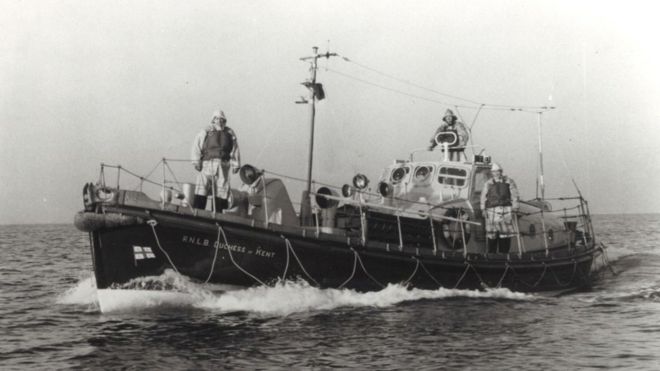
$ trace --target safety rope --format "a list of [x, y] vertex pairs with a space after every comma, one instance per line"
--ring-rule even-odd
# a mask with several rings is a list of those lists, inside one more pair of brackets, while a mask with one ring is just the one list
[[420, 264], [425, 273], [439, 286], [442, 286], [440, 282], [430, 273], [422, 262], [418, 260], [418, 261]]
[[[174, 179], [175, 184], [181, 184], [178, 180], [175, 174], [167, 162], [165, 158], [161, 161], [163, 161], [163, 163], [167, 168]], [[165, 184], [165, 179], [164, 182]]]
[[548, 268], [547, 264], [543, 263], [544, 268], [539, 278], [533, 285], [533, 287], [537, 287], [542, 281], [545, 276], [546, 273]]
[[338, 286], [339, 289], [342, 289], [346, 284], [352, 280], [356, 271], [357, 263], [357, 254], [354, 254], [354, 262], [352, 272], [348, 279]]
[[164, 249], [161, 245], [155, 229], [155, 227], [158, 223], [155, 219], [151, 219], [147, 221], [147, 223], [151, 228], [156, 241], [157, 245], [160, 250], [166, 257], [172, 267], [175, 271], [176, 273], [180, 273], [179, 272], [169, 255]]
[[472, 269], [475, 274], [480, 282], [481, 286], [484, 287], [488, 288], [489, 286], [482, 278], [480, 274], [478, 272], [474, 266], [470, 265], [469, 265]]
[[384, 285], [377, 280], [370, 274], [369, 273], [364, 266], [361, 258], [357, 252], [353, 249], [352, 249], [356, 256], [361, 267], [362, 267], [363, 271], [370, 279], [376, 283], [382, 287], [380, 288], [384, 288], [387, 286], [385, 285]]
[[573, 281], [575, 277], [575, 274], [577, 270], [577, 261], [573, 259], [574, 264], [573, 266], [573, 270], [571, 278], [565, 283], [561, 282], [552, 268], [549, 269], [555, 280], [558, 286], [563, 287], [569, 286]]
[[417, 272], [418, 268], [419, 268], [420, 264], [419, 260], [417, 258], [413, 257], [413, 258], [416, 262], [416, 266], [415, 266], [414, 270], [408, 279], [404, 281], [404, 284], [408, 285], [413, 278]]
[[509, 265], [509, 267], [511, 271], [514, 275], [514, 280], [521, 283], [527, 287], [530, 288], [536, 288], [544, 278], [547, 271], [547, 266], [544, 262], [543, 265], [544, 268], [539, 277], [533, 284], [531, 284], [522, 279], [520, 273], [519, 275], [513, 266]]
[[[320, 287], [320, 285], [306, 270], [303, 265], [301, 261], [298, 257], [292, 245], [288, 239], [283, 237], [285, 241], [287, 247], [287, 251], [290, 251], [298, 263], [301, 269], [306, 276], [318, 287]], [[287, 254], [287, 266], [288, 264], [288, 252]]]
[[502, 284], [509, 270], [509, 265], [510, 264], [506, 263], [505, 270], [502, 276], [499, 280], [496, 286], [497, 288], [501, 288], [502, 286]]
[[236, 262], [233, 257], [226, 235], [223, 229], [219, 224], [218, 228], [223, 237], [225, 244], [227, 248], [228, 254], [232, 263], [233, 263], [235, 267], [248, 276], [259, 283], [264, 286], [268, 286], [265, 283], [258, 278], [251, 274], [240, 266]]
[[465, 262], [466, 266], [466, 267], [463, 273], [460, 277], [456, 284], [454, 285], [454, 289], [458, 288], [459, 284], [460, 284], [466, 275], [470, 268], [470, 264], [467, 262]]
[[[211, 267], [208, 275], [205, 281], [204, 282], [205, 284], [209, 282], [213, 273], [215, 266], [218, 254], [218, 251], [220, 247], [219, 242], [220, 244], [220, 233], [219, 230], [216, 239], [216, 241], [213, 246], [215, 247], [215, 250], [213, 259]], [[217, 223], [216, 226], [220, 226]]]
[[[289, 251], [288, 244], [285, 244], [286, 254], [286, 262], [284, 271], [280, 279], [285, 282], [287, 275], [290, 259], [290, 255]], [[288, 243], [288, 240], [282, 236], [280, 236], [286, 240], [284, 241]]]

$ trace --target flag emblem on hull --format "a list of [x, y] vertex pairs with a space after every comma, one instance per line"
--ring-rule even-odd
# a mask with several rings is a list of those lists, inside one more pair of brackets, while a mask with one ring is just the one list
[[136, 265], [138, 260], [151, 259], [155, 259], [155, 256], [153, 252], [151, 247], [150, 247], [133, 246], [134, 258]]

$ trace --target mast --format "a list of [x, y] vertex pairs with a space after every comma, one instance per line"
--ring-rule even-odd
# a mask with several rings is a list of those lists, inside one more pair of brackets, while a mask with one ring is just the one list
[[315, 115], [316, 111], [315, 106], [316, 101], [324, 99], [325, 95], [321, 84], [317, 82], [318, 58], [329, 58], [332, 56], [337, 56], [337, 54], [328, 52], [321, 54], [318, 53], [318, 46], [313, 47], [313, 55], [299, 59], [303, 61], [311, 61], [311, 80], [301, 83], [309, 89], [311, 102], [310, 115], [310, 135], [308, 157], [308, 166], [306, 190], [303, 193], [301, 204], [301, 219], [304, 225], [308, 224], [305, 221], [311, 218], [311, 203], [309, 195], [311, 191], [313, 160], [314, 137], [315, 125]]
[[[542, 116], [542, 112], [537, 112], [538, 130], [538, 138], [539, 160], [539, 168], [540, 174], [539, 172], [538, 186], [540, 189], [540, 198], [542, 201], [545, 197], [544, 171], [543, 164], [543, 158], [542, 135], [542, 122], [541, 118]], [[538, 192], [537, 195], [538, 198]]]

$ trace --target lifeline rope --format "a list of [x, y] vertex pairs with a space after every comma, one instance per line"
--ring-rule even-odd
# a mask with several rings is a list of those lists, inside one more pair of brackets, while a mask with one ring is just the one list
[[[290, 242], [287, 238], [284, 238], [287, 247], [287, 251], [291, 252], [298, 263], [301, 269], [309, 279], [315, 283], [317, 287], [320, 287], [320, 285], [305, 269], [302, 263], [295, 252]], [[287, 265], [288, 263], [288, 252], [287, 254]]]
[[466, 275], [469, 270], [470, 266], [470, 264], [466, 262], [465, 261], [466, 267], [466, 269], [465, 270], [455, 285], [454, 284], [454, 289], [456, 289], [462, 281]]
[[486, 287], [488, 288], [489, 286], [482, 278], [474, 266], [470, 265], [468, 266], [472, 268], [472, 269], [475, 274], [480, 282], [481, 285]]
[[227, 248], [228, 254], [232, 263], [233, 263], [235, 267], [239, 269], [239, 270], [259, 283], [264, 286], [268, 286], [265, 283], [258, 278], [248, 272], [235, 262], [235, 261], [231, 252], [231, 249], [228, 243], [226, 235], [223, 229], [219, 224], [218, 228], [223, 237], [225, 244]]
[[501, 287], [504, 280], [509, 270], [509, 265], [507, 262], [505, 269], [505, 270], [502, 276], [495, 287], [500, 288]]
[[[286, 262], [284, 271], [281, 278], [282, 281], [286, 280], [287, 273], [289, 265], [290, 259], [288, 245], [285, 245], [286, 251]], [[283, 236], [280, 237], [284, 238]]]
[[410, 283], [410, 282], [413, 278], [417, 272], [418, 268], [419, 268], [420, 264], [419, 260], [416, 258], [412, 258], [416, 261], [416, 265], [413, 272], [408, 279], [403, 282], [406, 284], [406, 285]]
[[[429, 272], [423, 263], [424, 262], [420, 262], [422, 268], [427, 274], [438, 286], [442, 286], [438, 280]], [[419, 263], [419, 260], [418, 261]]]
[[354, 260], [353, 269], [351, 274], [347, 280], [343, 282], [340, 286], [338, 286], [339, 289], [343, 288], [346, 284], [352, 280], [356, 271], [357, 263], [357, 256], [358, 255], [354, 254]]
[[[218, 235], [217, 236], [215, 244], [214, 242], [215, 249], [214, 256], [210, 270], [208, 276], [204, 282], [204, 283], [208, 283], [213, 273], [217, 258], [218, 254], [218, 251], [220, 247], [219, 244], [220, 235], [220, 231], [218, 231]], [[219, 227], [218, 223], [215, 225]]]
[[543, 264], [544, 268], [539, 278], [533, 284], [529, 284], [529, 283], [520, 278], [521, 275], [517, 273], [513, 266], [509, 266], [510, 270], [512, 271], [514, 275], [514, 279], [523, 284], [527, 287], [530, 288], [535, 288], [538, 286], [545, 276], [547, 270], [547, 266], [545, 263]]
[[156, 232], [155, 227], [158, 223], [155, 219], [147, 220], [147, 224], [151, 226], [158, 248], [161, 250], [166, 257], [173, 269], [174, 269], [176, 273], [180, 273], [179, 272], [177, 268], [171, 259], [169, 255], [163, 248], [160, 243]]
[[357, 252], [358, 251], [356, 251], [352, 249], [357, 258], [357, 259], [365, 274], [373, 281], [379, 285], [383, 288], [387, 287], [381, 283], [377, 280], [370, 274], [368, 272], [364, 266], [361, 258]]
[[558, 286], [563, 287], [570, 285], [573, 281], [575, 277], [575, 274], [577, 270], [577, 261], [573, 259], [574, 264], [573, 266], [573, 270], [571, 278], [569, 279], [567, 283], [562, 283], [557, 276], [552, 268], [550, 268], [550, 271], [554, 278]]

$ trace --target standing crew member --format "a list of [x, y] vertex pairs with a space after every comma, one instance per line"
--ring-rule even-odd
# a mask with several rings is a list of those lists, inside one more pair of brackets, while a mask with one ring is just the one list
[[455, 134], [457, 141], [449, 145], [449, 157], [451, 161], [454, 161], [454, 156], [459, 161], [462, 153], [463, 154], [469, 138], [469, 133], [465, 126], [462, 122], [458, 121], [452, 110], [448, 109], [447, 110], [443, 119], [443, 123], [438, 128], [430, 141], [431, 143], [428, 150], [433, 150], [437, 144], [436, 139], [437, 135], [442, 132], [450, 132]]
[[230, 186], [229, 177], [229, 169], [233, 166], [235, 174], [240, 168], [240, 154], [236, 135], [232, 129], [226, 126], [227, 121], [223, 111], [219, 110], [213, 113], [211, 125], [198, 133], [194, 140], [191, 152], [191, 159], [195, 168], [199, 173], [196, 181], [195, 196], [192, 204], [193, 208], [205, 209], [208, 195], [210, 194], [214, 197], [215, 211], [221, 211], [229, 207]]
[[485, 224], [488, 243], [488, 252], [493, 253], [497, 252], [504, 253], [509, 253], [511, 238], [517, 234], [513, 224], [514, 223], [513, 214], [519, 208], [519, 197], [517, 188], [515, 182], [510, 178], [503, 175], [503, 171], [500, 165], [493, 163], [491, 169], [491, 177], [485, 184], [481, 194], [480, 205], [485, 214]]

